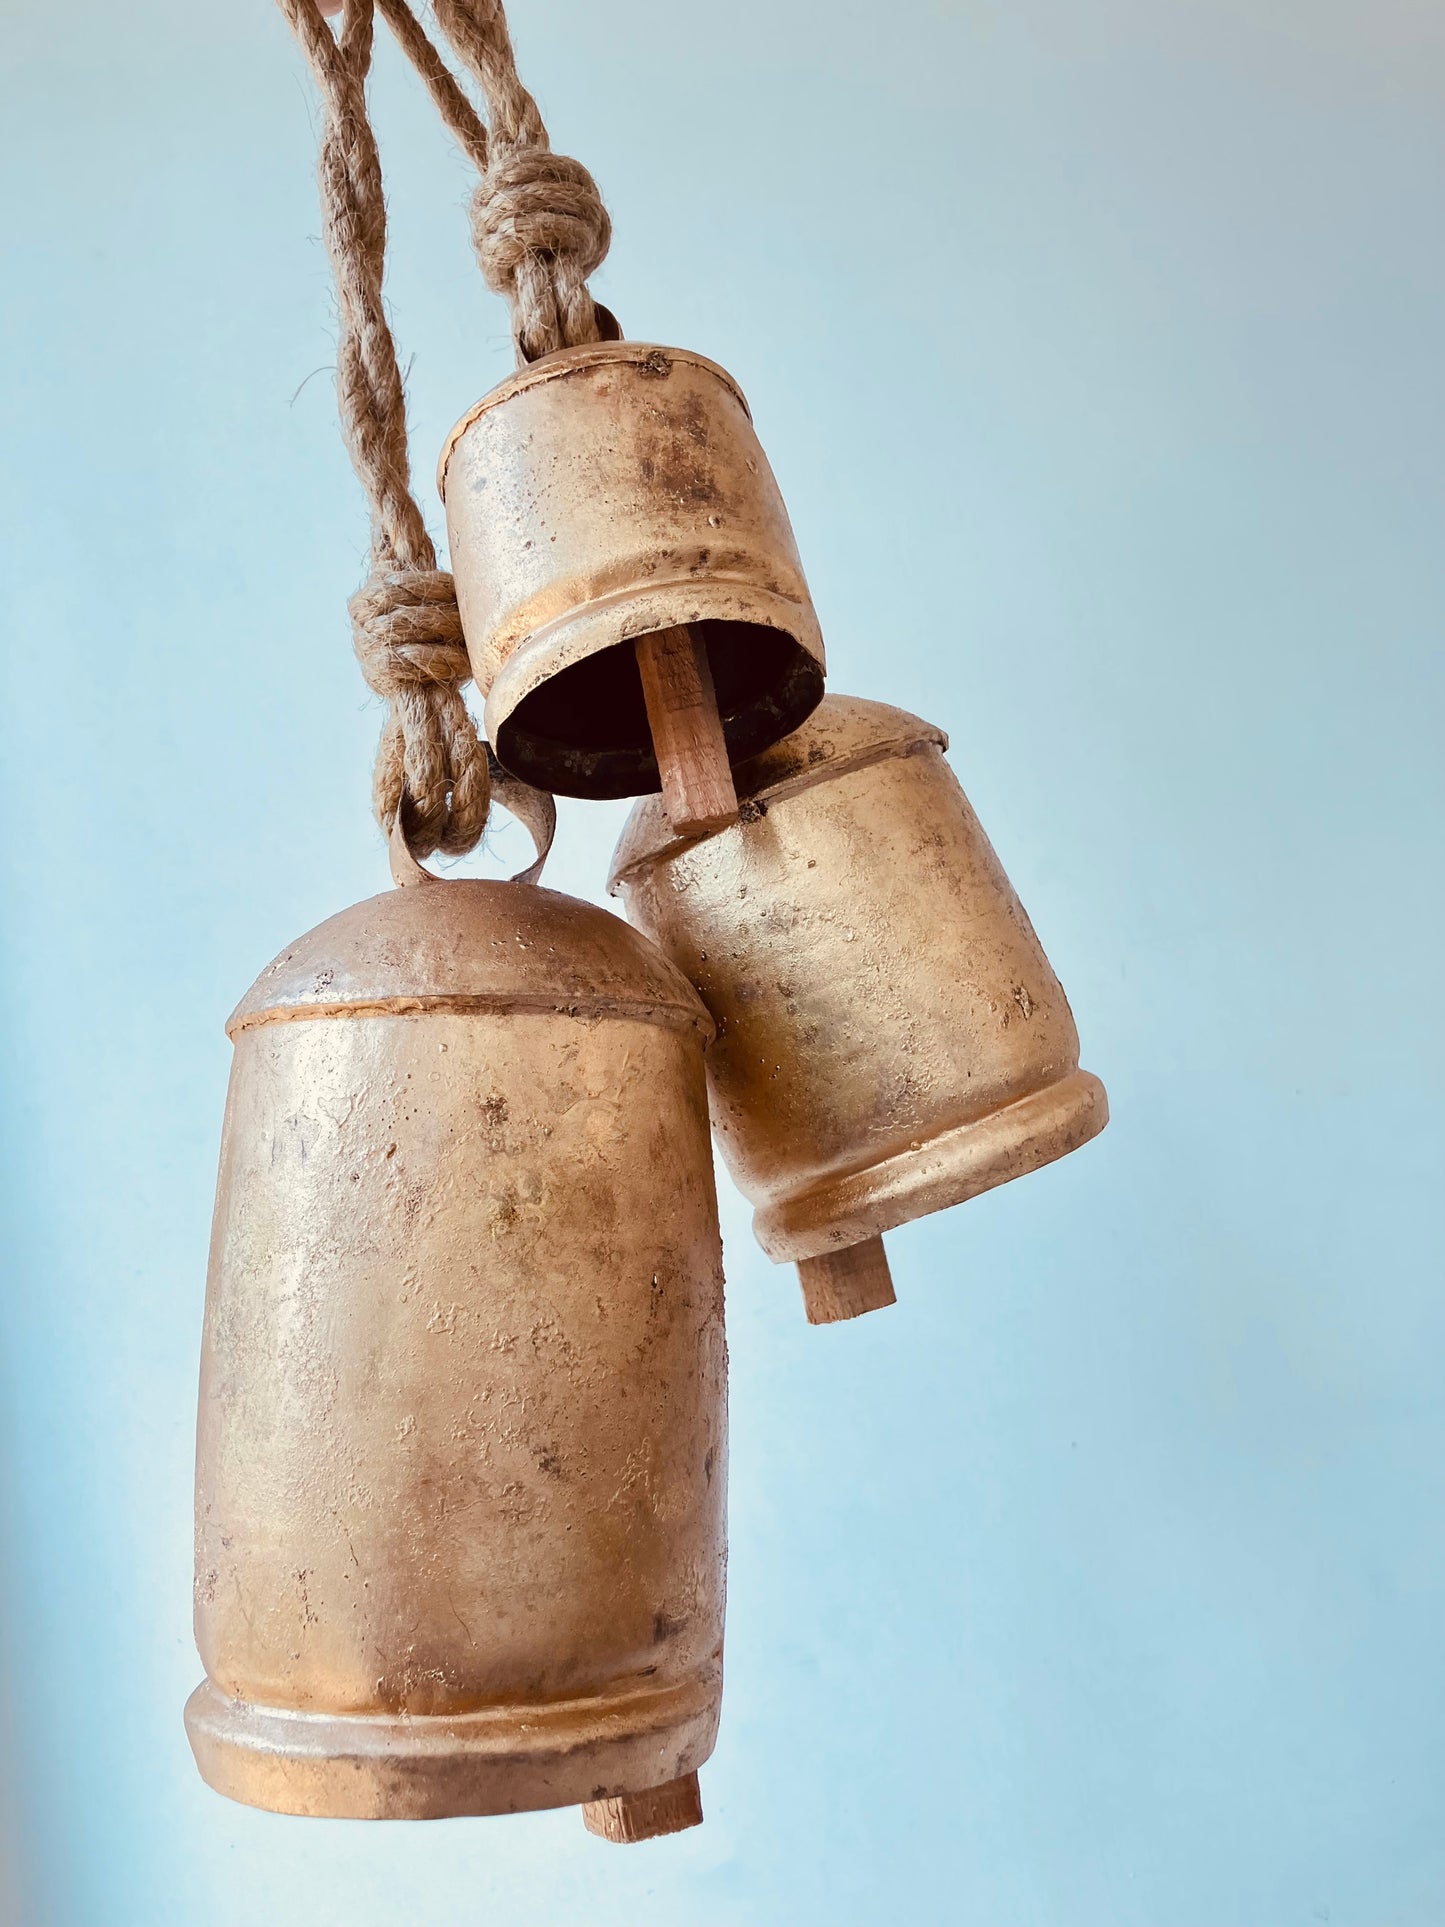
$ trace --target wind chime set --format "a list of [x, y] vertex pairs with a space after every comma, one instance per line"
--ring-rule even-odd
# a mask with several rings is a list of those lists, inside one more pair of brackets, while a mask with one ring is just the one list
[[[436, 23], [485, 100], [485, 123], [404, 0], [375, 0], [479, 172], [473, 232], [487, 282], [510, 302], [519, 369], [462, 416], [439, 464], [454, 577], [442, 572], [410, 488], [403, 389], [382, 302], [385, 203], [366, 101], [374, 0], [346, 0], [335, 30], [314, 0], [281, 0], [324, 98], [321, 195], [339, 296], [341, 418], [372, 512], [372, 576], [350, 605], [362, 671], [388, 704], [374, 797], [397, 886], [305, 934], [266, 969], [238, 1006], [206, 1309], [198, 1448], [196, 1630], [207, 1678], [186, 1707], [188, 1732], [204, 1779], [234, 1799], [296, 1815], [420, 1818], [580, 1805], [592, 1831], [630, 1841], [691, 1826], [719, 1718], [725, 1565], [726, 1347], [709, 1121], [769, 1258], [797, 1265], [811, 1322], [844, 1320], [894, 1301], [881, 1234], [1057, 1159], [1098, 1133], [1108, 1116], [1059, 984], [928, 723], [877, 702], [824, 694], [823, 644], [783, 504], [736, 383], [697, 352], [629, 341], [586, 288], [609, 243], [609, 220], [587, 170], [556, 154], [517, 72], [498, 0], [433, 0]], [[556, 795], [637, 797], [609, 883], [631, 922], [539, 886]], [[476, 846], [495, 798], [531, 830], [538, 857], [512, 881], [439, 879], [418, 860]], [[459, 692], [472, 677], [485, 697], [486, 746]]]

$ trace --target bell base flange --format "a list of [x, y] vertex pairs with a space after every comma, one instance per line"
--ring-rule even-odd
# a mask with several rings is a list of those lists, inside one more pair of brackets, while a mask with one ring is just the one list
[[411, 1820], [500, 1814], [590, 1804], [663, 1786], [694, 1773], [712, 1752], [719, 1718], [720, 1686], [717, 1676], [672, 1687], [541, 1705], [486, 1708], [463, 1715], [402, 1716], [316, 1713], [264, 1706], [231, 1698], [208, 1680], [195, 1690], [185, 1708], [186, 1728], [201, 1776], [212, 1789], [240, 1803], [274, 1812], [310, 1817]]
[[980, 1119], [952, 1128], [923, 1144], [880, 1160], [867, 1168], [831, 1178], [755, 1211], [753, 1230], [765, 1253], [776, 1263], [797, 1262], [848, 1247], [964, 1201], [1061, 1158], [1098, 1135], [1108, 1121], [1108, 1102], [1103, 1083], [1091, 1073], [1079, 1070]]

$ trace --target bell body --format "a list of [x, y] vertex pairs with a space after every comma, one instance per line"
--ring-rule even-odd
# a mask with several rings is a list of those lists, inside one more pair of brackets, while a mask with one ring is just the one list
[[701, 1055], [710, 1024], [690, 988], [653, 948], [609, 914], [541, 889], [475, 880], [396, 890], [332, 918], [276, 960], [238, 1008], [205, 1321], [198, 1448], [196, 1633], [208, 1677], [187, 1705], [187, 1727], [204, 1778], [233, 1799], [293, 1814], [414, 1818], [550, 1807], [658, 1788], [690, 1774], [711, 1750], [718, 1716], [724, 1595], [725, 1363], [721, 1269]]
[[[946, 760], [942, 731], [884, 704], [828, 696], [801, 730], [737, 772], [742, 821], [700, 841], [675, 838], [651, 798], [634, 808], [614, 858], [612, 884], [630, 916], [695, 984], [719, 1027], [707, 1063], [714, 1129], [733, 1178], [755, 1207], [754, 1231], [772, 1259], [814, 1262], [1059, 1158], [1097, 1133], [1108, 1119], [1103, 1085], [1078, 1067], [1078, 1037], [1066, 999], [1021, 905]], [[892, 1301], [883, 1270], [883, 1294], [850, 1309]]]
[[475, 679], [486, 695], [486, 731], [499, 759], [514, 775], [552, 792], [600, 799], [656, 791], [659, 777], [633, 645], [641, 635], [692, 624], [705, 642], [729, 759], [735, 763], [766, 748], [801, 723], [822, 695], [824, 648], [782, 500], [739, 389], [719, 366], [685, 351], [617, 340], [561, 351], [524, 368], [477, 403], [450, 436], [438, 470], [459, 606]]

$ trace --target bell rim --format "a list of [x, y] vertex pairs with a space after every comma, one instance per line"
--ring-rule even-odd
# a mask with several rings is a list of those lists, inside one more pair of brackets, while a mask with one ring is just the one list
[[[571, 610], [513, 645], [486, 692], [484, 727], [500, 762], [524, 781], [536, 784], [544, 775], [539, 769], [519, 768], [507, 741], [508, 725], [522, 704], [547, 682], [586, 659], [636, 641], [639, 636], [678, 625], [723, 621], [773, 631], [793, 645], [797, 667], [809, 675], [808, 706], [761, 748], [751, 751], [746, 761], [765, 753], [805, 723], [823, 697], [826, 660], [820, 625], [810, 599], [801, 600], [742, 577], [683, 578], [614, 592]], [[613, 787], [554, 788], [554, 792], [599, 800], [617, 793]], [[636, 787], [621, 794], [650, 794]]]

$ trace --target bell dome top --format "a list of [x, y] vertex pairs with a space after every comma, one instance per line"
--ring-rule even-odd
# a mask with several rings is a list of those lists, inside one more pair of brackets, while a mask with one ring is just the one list
[[751, 420], [748, 402], [734, 378], [720, 365], [693, 351], [619, 338], [567, 348], [542, 356], [514, 372], [474, 404], [452, 429], [442, 449], [437, 471], [438, 493], [445, 501], [449, 464], [457, 444], [478, 419], [527, 390], [582, 375], [605, 379], [609, 373], [640, 375], [645, 379], [666, 378], [675, 362], [687, 364], [706, 372], [728, 390]]
[[[938, 727], [894, 706], [847, 696], [827, 694], [799, 728], [763, 752], [736, 767], [733, 772], [744, 823], [763, 813], [769, 801], [838, 776], [848, 770], [930, 743], [946, 750], [948, 736]], [[629, 871], [675, 853], [698, 838], [677, 836], [670, 827], [658, 795], [644, 797], [629, 816], [613, 858], [609, 889], [616, 895]]]
[[433, 879], [388, 891], [334, 915], [290, 945], [263, 971], [226, 1024], [228, 1036], [268, 1023], [331, 1015], [412, 1014], [430, 1010], [509, 1013], [547, 1012], [585, 1017], [618, 1016], [675, 1027], [692, 1026], [709, 1042], [715, 1027], [690, 984], [653, 944], [610, 912], [551, 890], [509, 881]]

